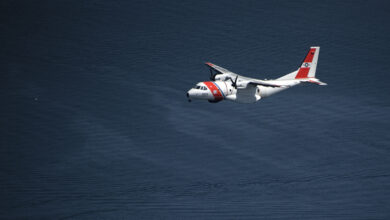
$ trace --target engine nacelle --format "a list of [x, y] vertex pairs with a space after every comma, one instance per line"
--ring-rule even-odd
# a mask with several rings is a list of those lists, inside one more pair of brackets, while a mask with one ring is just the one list
[[243, 82], [239, 80], [236, 84], [237, 84], [237, 88], [244, 89], [246, 89], [248, 85], [248, 84], [247, 80], [245, 83], [245, 81]]
[[230, 77], [228, 75], [224, 74], [219, 74], [215, 76], [215, 81], [225, 81], [230, 79]]

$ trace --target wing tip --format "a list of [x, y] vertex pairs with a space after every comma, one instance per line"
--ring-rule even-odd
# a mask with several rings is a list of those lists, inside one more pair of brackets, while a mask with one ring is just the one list
[[205, 65], [213, 67], [215, 65], [209, 62], [205, 62]]

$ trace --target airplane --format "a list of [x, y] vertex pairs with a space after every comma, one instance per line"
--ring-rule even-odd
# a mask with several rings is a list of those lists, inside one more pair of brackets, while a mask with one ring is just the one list
[[328, 85], [315, 77], [319, 54], [320, 48], [319, 46], [312, 46], [306, 56], [298, 70], [290, 73], [274, 80], [263, 80], [246, 77], [239, 75], [217, 65], [207, 62], [205, 64], [210, 70], [210, 81], [200, 82], [198, 83], [186, 93], [189, 103], [192, 99], [207, 100], [212, 103], [216, 103], [224, 100], [228, 100], [240, 103], [253, 103], [272, 95], [302, 83], [314, 83], [320, 85]]

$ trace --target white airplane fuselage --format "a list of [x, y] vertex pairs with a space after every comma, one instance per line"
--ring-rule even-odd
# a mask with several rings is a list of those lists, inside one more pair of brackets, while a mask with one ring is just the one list
[[210, 102], [218, 102], [223, 100], [227, 100], [242, 103], [252, 103], [258, 101], [262, 98], [264, 98], [284, 90], [289, 87], [285, 87], [273, 88], [261, 86], [256, 86], [252, 88], [242, 89], [237, 89], [233, 87], [229, 81], [208, 81], [197, 83], [195, 87], [191, 89], [187, 92], [187, 96], [190, 101], [192, 99], [207, 100]]

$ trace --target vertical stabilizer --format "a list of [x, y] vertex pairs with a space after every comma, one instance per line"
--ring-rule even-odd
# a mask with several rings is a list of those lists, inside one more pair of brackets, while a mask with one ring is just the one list
[[306, 80], [310, 78], [315, 78], [316, 71], [318, 60], [320, 48], [321, 47], [315, 46], [312, 47], [310, 47], [310, 49], [302, 63], [299, 69], [293, 72], [283, 76], [277, 79], [278, 80], [291, 80], [295, 79], [302, 80]]
[[320, 47], [311, 47], [303, 62], [298, 70], [297, 74], [294, 79], [310, 78], [314, 78], [315, 76], [318, 60], [319, 55]]

